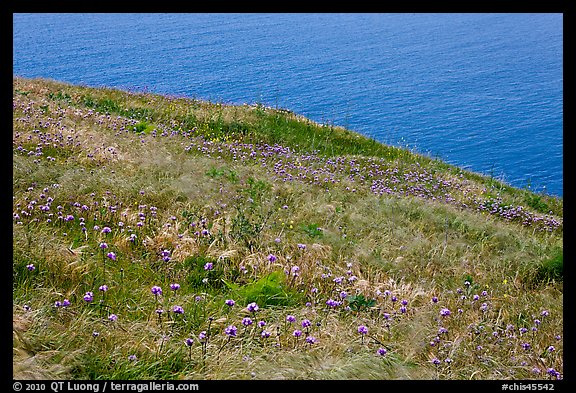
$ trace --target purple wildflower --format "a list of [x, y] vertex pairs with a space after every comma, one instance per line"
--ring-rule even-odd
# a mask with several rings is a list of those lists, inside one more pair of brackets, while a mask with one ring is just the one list
[[179, 305], [175, 305], [172, 310], [174, 313], [178, 314], [182, 314], [184, 313], [184, 309], [180, 306]]
[[177, 289], [180, 289], [180, 285], [177, 283], [172, 283], [171, 282], [170, 287], [173, 291], [179, 290]]
[[523, 334], [527, 332], [528, 330], [529, 329], [523, 327], [519, 329], [520, 334]]
[[155, 295], [162, 295], [162, 291], [161, 287], [157, 286], [154, 286], [151, 288], [151, 292]]
[[386, 349], [381, 347], [377, 350], [377, 354], [381, 356], [385, 356], [387, 352], [387, 350]]
[[167, 262], [170, 261], [170, 254], [171, 254], [169, 250], [162, 250], [160, 254], [163, 261]]
[[326, 303], [329, 307], [333, 307], [333, 308], [338, 306], [342, 303], [341, 302], [333, 300], [334, 299], [328, 299], [326, 302]]
[[311, 345], [312, 344], [316, 343], [317, 339], [312, 336], [307, 336], [305, 340], [306, 342], [307, 343]]
[[236, 337], [237, 332], [237, 328], [233, 325], [231, 325], [226, 328], [225, 329], [225, 334], [231, 337]]
[[549, 375], [558, 379], [560, 379], [561, 374], [553, 368], [549, 368], [548, 367], [547, 372]]
[[226, 301], [225, 299], [225, 304], [231, 307], [235, 305], [235, 301], [231, 299], [227, 299]]
[[531, 347], [532, 346], [528, 343], [522, 343], [521, 345], [524, 350], [529, 350]]

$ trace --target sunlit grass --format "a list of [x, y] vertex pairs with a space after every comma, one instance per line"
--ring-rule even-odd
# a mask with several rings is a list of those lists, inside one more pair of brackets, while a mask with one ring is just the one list
[[560, 379], [563, 372], [563, 199], [516, 189], [491, 178], [472, 173], [408, 151], [382, 145], [344, 129], [316, 124], [287, 111], [255, 105], [231, 106], [183, 98], [68, 85], [52, 81], [14, 78], [13, 111], [13, 378], [34, 379]]

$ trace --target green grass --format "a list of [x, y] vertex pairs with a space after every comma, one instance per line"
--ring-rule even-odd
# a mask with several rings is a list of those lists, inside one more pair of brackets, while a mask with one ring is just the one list
[[[64, 84], [53, 80], [13, 78], [13, 378], [18, 379], [161, 379], [556, 379], [545, 371], [550, 368], [563, 373], [563, 199], [509, 186], [492, 177], [475, 173], [399, 148], [387, 146], [343, 128], [315, 123], [291, 112], [257, 105], [233, 106], [185, 98]], [[365, 337], [358, 333], [359, 325], [369, 328]], [[226, 335], [230, 325], [236, 327], [236, 336]], [[246, 308], [253, 301], [260, 307], [256, 312]], [[162, 287], [162, 295], [151, 292], [154, 286]], [[439, 314], [444, 307], [451, 311], [450, 317]], [[92, 301], [83, 300], [92, 291]]]
[[274, 306], [282, 306], [291, 307], [304, 305], [303, 298], [301, 294], [290, 287], [290, 282], [287, 282], [284, 272], [280, 271], [274, 271], [265, 275], [254, 281], [240, 285], [230, 282], [226, 283], [230, 290], [230, 295], [239, 300], [244, 304], [255, 302], [261, 307]]

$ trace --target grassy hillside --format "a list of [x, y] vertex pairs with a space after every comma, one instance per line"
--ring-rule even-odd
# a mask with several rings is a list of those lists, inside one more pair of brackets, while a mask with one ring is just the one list
[[403, 149], [387, 146], [342, 128], [318, 124], [286, 110], [254, 105], [232, 106], [186, 98], [70, 85], [54, 81], [13, 77], [13, 378], [23, 379], [560, 379], [563, 371], [563, 199], [514, 188], [491, 177], [478, 174]]

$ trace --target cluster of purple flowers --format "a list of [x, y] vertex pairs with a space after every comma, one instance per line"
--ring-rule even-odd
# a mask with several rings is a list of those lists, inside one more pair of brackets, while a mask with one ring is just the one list
[[71, 302], [67, 299], [62, 300], [64, 301], [56, 301], [54, 305], [56, 308], [61, 307], [67, 307], [71, 305]]
[[163, 250], [160, 252], [160, 256], [162, 260], [166, 262], [170, 261], [171, 257], [171, 252], [168, 250]]
[[342, 303], [341, 301], [337, 301], [333, 299], [328, 299], [326, 302], [327, 305], [332, 308], [335, 308], [341, 305]]

